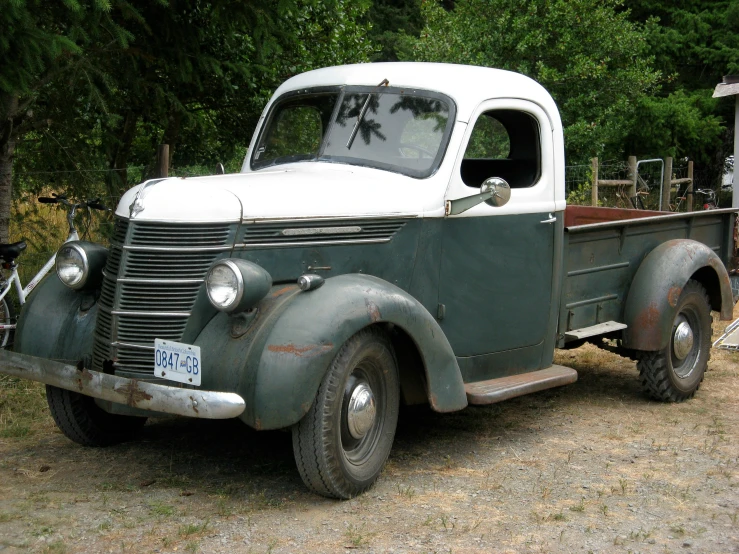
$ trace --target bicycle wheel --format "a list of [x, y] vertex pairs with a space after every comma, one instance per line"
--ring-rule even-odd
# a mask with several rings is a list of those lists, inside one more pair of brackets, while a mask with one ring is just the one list
[[[15, 317], [13, 305], [6, 297], [0, 300], [0, 323], [3, 325], [10, 325], [15, 323]], [[6, 328], [0, 330], [0, 348], [5, 348], [11, 346], [13, 343], [14, 329]]]

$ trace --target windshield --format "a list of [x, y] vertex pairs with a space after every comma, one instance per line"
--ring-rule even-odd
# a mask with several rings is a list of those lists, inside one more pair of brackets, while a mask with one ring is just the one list
[[312, 91], [288, 94], [274, 104], [254, 152], [251, 165], [253, 169], [301, 161], [329, 161], [382, 168], [420, 178], [430, 176], [439, 165], [450, 133], [454, 106], [451, 100], [439, 94], [422, 91], [395, 89], [384, 87], [349, 87], [330, 91]]

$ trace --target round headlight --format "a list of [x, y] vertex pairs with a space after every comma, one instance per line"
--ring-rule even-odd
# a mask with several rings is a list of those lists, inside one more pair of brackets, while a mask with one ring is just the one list
[[88, 258], [83, 248], [75, 244], [68, 244], [62, 246], [57, 254], [56, 261], [56, 268], [57, 274], [62, 283], [71, 288], [78, 289], [84, 286], [89, 270]]
[[237, 266], [230, 260], [224, 260], [214, 264], [209, 271], [206, 280], [206, 288], [208, 296], [213, 306], [222, 311], [230, 311], [238, 305], [244, 290], [244, 283], [241, 272]]

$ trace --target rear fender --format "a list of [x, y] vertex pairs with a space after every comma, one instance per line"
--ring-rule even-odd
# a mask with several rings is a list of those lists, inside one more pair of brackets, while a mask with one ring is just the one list
[[628, 326], [624, 333], [624, 346], [635, 350], [656, 351], [663, 349], [669, 344], [673, 321], [676, 315], [676, 307], [684, 286], [691, 278], [700, 281], [708, 292], [713, 310], [719, 311], [722, 320], [730, 320], [732, 316], [732, 296], [730, 280], [726, 269], [718, 256], [706, 245], [689, 239], [677, 239], [663, 243], [652, 250], [641, 263], [629, 290], [624, 313], [624, 322]]
[[246, 401], [246, 409], [240, 418], [256, 429], [283, 428], [297, 423], [311, 407], [326, 371], [344, 343], [359, 330], [374, 324], [393, 324], [404, 330], [416, 345], [423, 361], [429, 401], [433, 409], [443, 412], [459, 410], [467, 406], [467, 402], [460, 371], [450, 345], [434, 318], [418, 301], [401, 289], [379, 278], [357, 274], [348, 274], [327, 279], [321, 288], [303, 292], [295, 286], [275, 286], [254, 313], [241, 316], [217, 315], [206, 327], [195, 342], [201, 347], [203, 362], [203, 387], [238, 392]]

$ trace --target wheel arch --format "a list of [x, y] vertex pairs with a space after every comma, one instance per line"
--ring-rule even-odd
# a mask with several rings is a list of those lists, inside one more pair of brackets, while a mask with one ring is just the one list
[[[407, 380], [401, 387], [416, 404], [419, 400], [419, 387], [425, 387], [426, 398], [435, 411], [446, 412], [463, 409], [467, 404], [461, 373], [451, 347], [435, 319], [416, 299], [398, 287], [376, 277], [358, 274], [348, 274], [327, 279], [321, 288], [302, 292], [294, 286], [276, 285], [264, 301], [257, 306], [257, 319], [242, 337], [233, 338], [234, 316], [219, 314], [209, 323], [195, 342], [202, 350], [204, 387], [237, 392], [245, 399], [247, 407], [241, 417], [244, 422], [257, 429], [283, 428], [297, 423], [310, 409], [326, 371], [345, 342], [360, 330], [375, 325], [386, 330], [396, 351], [401, 379]], [[233, 369], [217, 371], [212, 366], [229, 367]]]
[[669, 342], [672, 323], [676, 315], [676, 307], [682, 291], [688, 281], [693, 279], [699, 282], [707, 291], [712, 309], [719, 312], [722, 320], [730, 320], [732, 316], [732, 296], [729, 276], [719, 257], [707, 245], [688, 239], [676, 239], [661, 244], [652, 250], [641, 263], [629, 289], [624, 312], [624, 322], [628, 326], [624, 333], [624, 346], [635, 350], [648, 351], [662, 350]]

